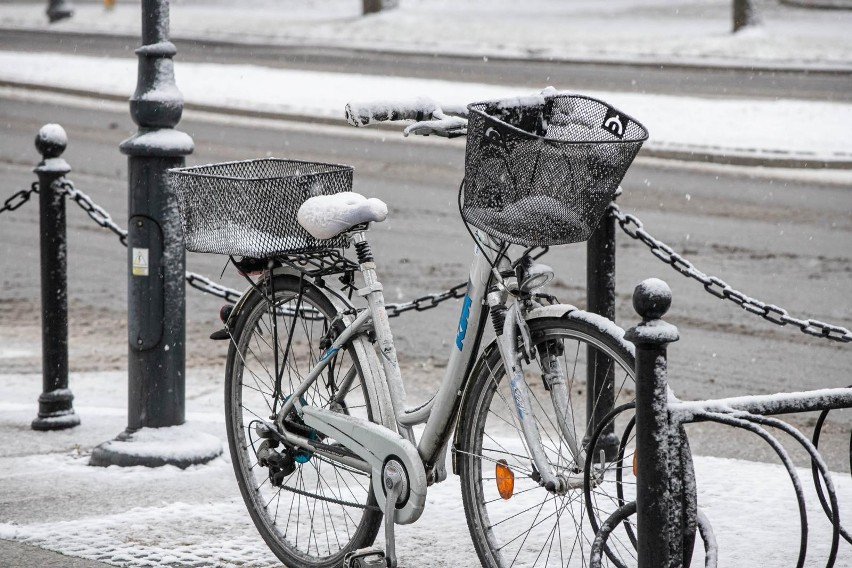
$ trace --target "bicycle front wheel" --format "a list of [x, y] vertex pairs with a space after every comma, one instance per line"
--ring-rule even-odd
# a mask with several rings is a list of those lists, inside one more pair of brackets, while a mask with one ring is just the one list
[[[586, 398], [587, 369], [599, 365], [606, 367], [610, 393], [616, 405], [634, 399], [634, 356], [622, 339], [582, 319], [565, 318], [530, 321], [531, 336], [539, 360], [546, 356], [557, 356], [568, 388], [570, 408], [562, 411], [571, 427], [582, 461], [592, 460], [596, 474], [593, 481], [585, 486], [593, 510], [587, 510], [583, 481], [583, 468], [571, 451], [558, 421], [539, 363], [533, 360], [523, 370], [545, 453], [553, 471], [570, 482], [568, 491], [560, 495], [543, 487], [526, 443], [501, 357], [496, 349], [484, 354], [462, 412], [457, 453], [464, 505], [472, 538], [482, 565], [491, 568], [588, 566], [594, 534], [589, 522], [590, 517], [600, 522], [635, 495], [635, 481], [631, 472], [616, 476], [617, 470], [632, 470], [633, 450], [622, 443], [624, 454], [607, 458], [600, 464], [600, 448], [590, 449], [586, 446], [595, 426], [590, 423], [601, 401]], [[635, 548], [628, 538], [611, 538], [607, 544], [609, 553], [604, 565], [614, 556], [616, 566], [635, 564]], [[612, 434], [617, 438], [623, 425], [616, 422]], [[506, 478], [513, 478], [513, 488], [506, 491]]]
[[[226, 370], [225, 399], [228, 438], [233, 465], [241, 493], [254, 523], [269, 547], [284, 564], [292, 568], [328, 568], [341, 566], [345, 555], [349, 552], [372, 544], [382, 520], [368, 474], [336, 462], [304, 448], [288, 448], [264, 435], [264, 424], [273, 424], [277, 411], [323, 355], [335, 331], [331, 329], [336, 311], [329, 300], [314, 286], [289, 276], [278, 276], [272, 286], [263, 285], [263, 294], [253, 290], [244, 305], [233, 329]], [[380, 422], [381, 413], [375, 398], [369, 395], [364, 375], [367, 364], [354, 346], [350, 344], [333, 355], [327, 367], [302, 397], [304, 403]], [[302, 437], [329, 445], [335, 442], [305, 425], [293, 412], [288, 420]]]

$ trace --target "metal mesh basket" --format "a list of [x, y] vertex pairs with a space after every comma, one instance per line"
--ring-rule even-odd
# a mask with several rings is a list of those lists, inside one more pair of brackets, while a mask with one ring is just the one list
[[599, 222], [629, 166], [647, 137], [647, 130], [633, 118], [597, 99], [579, 95], [555, 94], [471, 104], [467, 138], [462, 214], [468, 223], [501, 240], [526, 246], [539, 246], [563, 244], [587, 240]]
[[282, 253], [309, 252], [345, 247], [348, 243], [343, 235], [323, 240], [315, 239], [298, 224], [296, 216], [300, 205], [312, 196], [333, 194], [351, 190], [353, 173], [351, 166], [269, 158], [265, 159], [231, 162], [169, 170], [169, 182], [176, 195], [187, 249], [196, 252], [204, 252], [260, 258], [268, 258]]

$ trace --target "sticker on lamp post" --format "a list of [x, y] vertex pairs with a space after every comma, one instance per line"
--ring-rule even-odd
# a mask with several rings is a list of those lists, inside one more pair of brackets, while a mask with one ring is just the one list
[[149, 276], [149, 248], [132, 248], [132, 274], [135, 276]]

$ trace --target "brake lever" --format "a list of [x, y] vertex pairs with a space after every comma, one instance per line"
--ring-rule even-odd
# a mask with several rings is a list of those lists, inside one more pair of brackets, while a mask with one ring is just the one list
[[467, 120], [458, 117], [448, 116], [435, 120], [420, 121], [412, 124], [405, 128], [403, 132], [406, 137], [410, 134], [425, 135], [436, 134], [436, 135], [450, 138], [460, 136], [466, 134]]

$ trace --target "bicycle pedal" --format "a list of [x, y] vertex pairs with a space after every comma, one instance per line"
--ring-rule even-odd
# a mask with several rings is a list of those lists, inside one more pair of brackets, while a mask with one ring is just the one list
[[387, 563], [384, 550], [376, 547], [369, 547], [360, 549], [350, 553], [345, 556], [343, 566], [345, 568], [387, 568]]
[[223, 328], [214, 332], [210, 335], [210, 339], [218, 341], [225, 340], [229, 340], [231, 336], [230, 332], [227, 328]]

